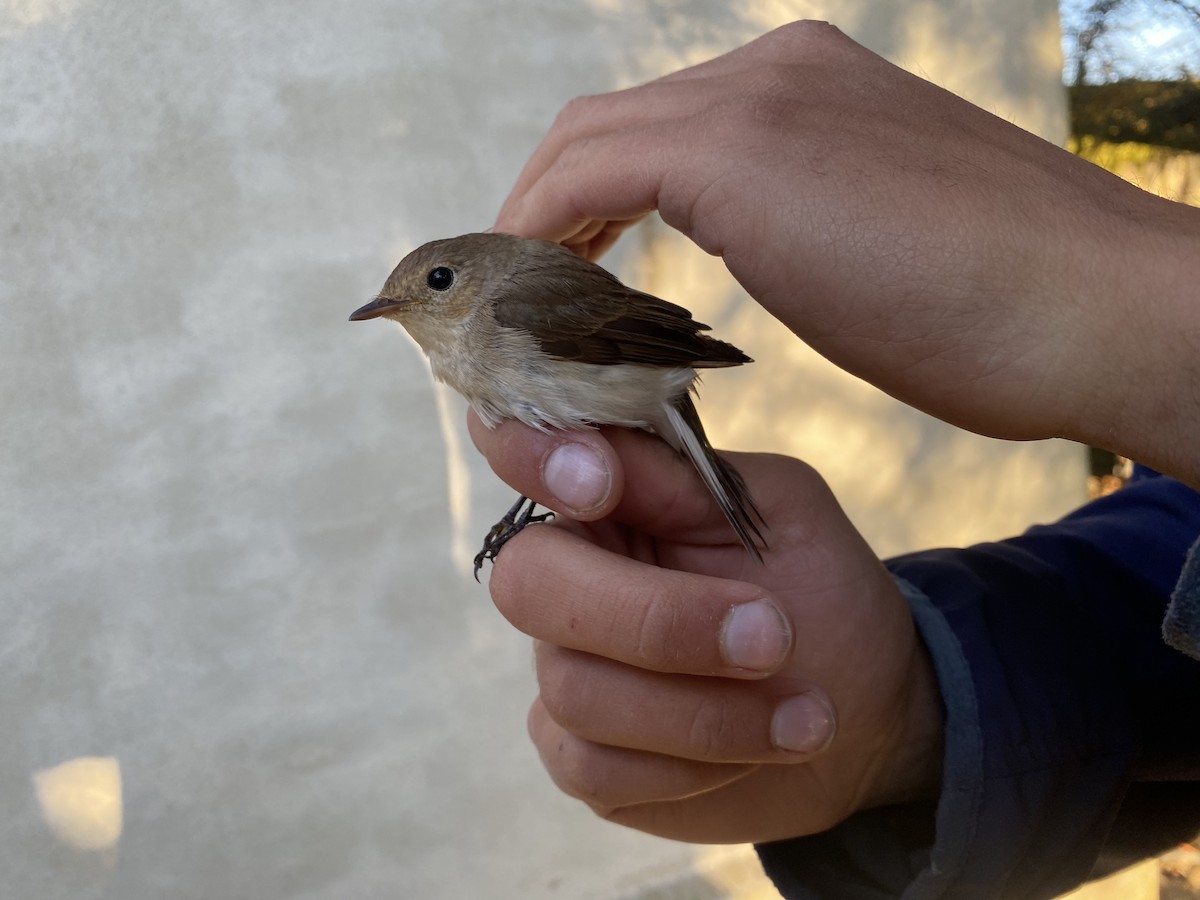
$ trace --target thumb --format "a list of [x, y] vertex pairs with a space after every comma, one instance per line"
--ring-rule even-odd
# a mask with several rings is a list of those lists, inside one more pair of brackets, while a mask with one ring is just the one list
[[471, 438], [500, 478], [539, 504], [578, 521], [591, 522], [608, 517], [655, 536], [706, 544], [736, 543], [735, 536], [690, 462], [660, 439], [645, 432], [615, 427], [578, 431], [536, 430], [509, 419], [489, 430], [472, 410], [467, 416]]
[[513, 420], [506, 420], [490, 430], [471, 408], [468, 412], [468, 427], [472, 440], [499, 477], [514, 488], [537, 503], [575, 520], [594, 521], [609, 515], [621, 500], [624, 484], [624, 470], [619, 457], [601, 430], [566, 431], [554, 430], [540, 431]]

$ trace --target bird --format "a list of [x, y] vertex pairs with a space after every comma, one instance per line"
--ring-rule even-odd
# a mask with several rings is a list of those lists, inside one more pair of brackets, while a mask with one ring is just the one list
[[[461, 393], [489, 429], [510, 418], [539, 430], [576, 430], [611, 425], [653, 432], [691, 462], [748, 554], [761, 565], [766, 523], [740, 473], [713, 450], [692, 399], [700, 369], [733, 367], [753, 361], [738, 348], [704, 333], [710, 330], [685, 308], [625, 285], [607, 270], [555, 242], [487, 230], [428, 242], [403, 257], [375, 298], [349, 315], [352, 322], [384, 317], [401, 325], [425, 352], [435, 378]], [[474, 561], [475, 580], [485, 560], [494, 561], [504, 544], [528, 525], [549, 518], [553, 513], [535, 514], [535, 503], [522, 495], [490, 531]]]

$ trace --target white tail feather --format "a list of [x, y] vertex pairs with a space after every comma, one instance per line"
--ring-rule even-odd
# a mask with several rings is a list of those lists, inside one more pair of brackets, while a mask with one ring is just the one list
[[[681, 408], [674, 403], [664, 403], [663, 408], [666, 420], [674, 434], [663, 435], [667, 442], [683, 452], [692, 463], [706, 486], [748, 552], [758, 561], [762, 561], [761, 552], [754, 538], [763, 541], [760, 530], [755, 524], [753, 516], [761, 517], [739, 474], [717, 457], [703, 433], [692, 427]], [[685, 394], [682, 399], [694, 413], [690, 398]]]

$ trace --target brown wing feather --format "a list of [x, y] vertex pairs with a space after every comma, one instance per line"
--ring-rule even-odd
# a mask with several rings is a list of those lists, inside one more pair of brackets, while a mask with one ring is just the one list
[[735, 346], [702, 334], [710, 327], [695, 320], [687, 309], [625, 286], [603, 268], [583, 260], [558, 244], [528, 240], [520, 261], [500, 287], [495, 308], [498, 324], [523, 330], [534, 336], [543, 351], [559, 358], [604, 365], [626, 362], [660, 366], [725, 367], [752, 361]]

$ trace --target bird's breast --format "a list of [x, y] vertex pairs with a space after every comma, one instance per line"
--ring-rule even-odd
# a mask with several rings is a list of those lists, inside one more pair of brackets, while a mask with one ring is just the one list
[[612, 425], [657, 430], [663, 421], [665, 404], [690, 389], [697, 375], [691, 367], [659, 367], [636, 364], [599, 365], [558, 359], [543, 353], [530, 338], [524, 346], [502, 348], [501, 352], [430, 356], [435, 375], [466, 397], [489, 428], [510, 417], [536, 428], [576, 429], [596, 425]]

